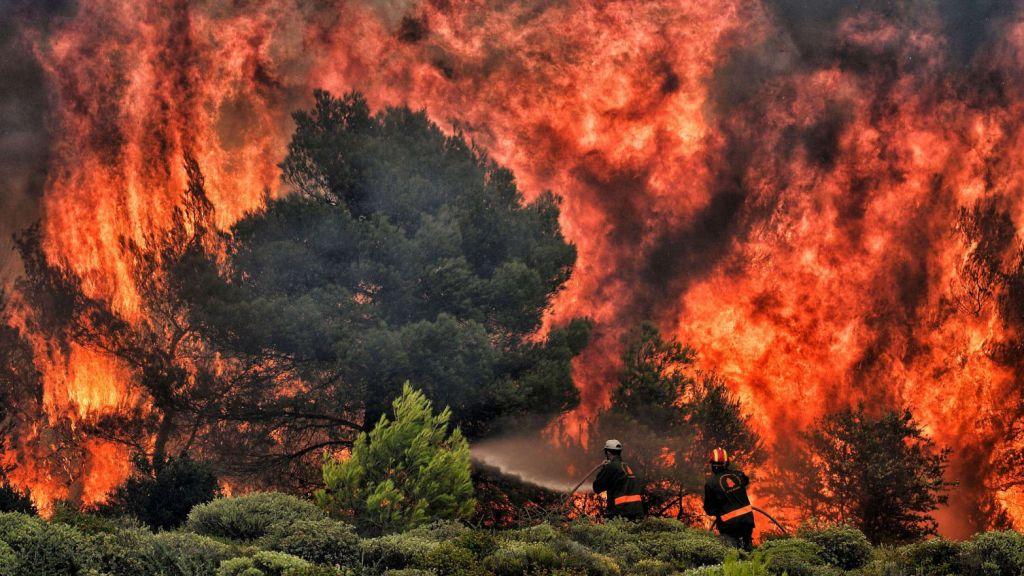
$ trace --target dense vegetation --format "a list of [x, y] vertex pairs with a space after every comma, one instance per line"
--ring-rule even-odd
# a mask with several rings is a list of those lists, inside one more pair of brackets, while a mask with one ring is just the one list
[[585, 519], [536, 525], [509, 531], [478, 530], [456, 522], [437, 522], [398, 534], [364, 538], [349, 524], [327, 518], [315, 504], [282, 494], [258, 493], [247, 496], [219, 499], [193, 509], [183, 529], [155, 533], [128, 518], [109, 519], [70, 512], [50, 521], [19, 513], [0, 513], [0, 574], [7, 576], [384, 576], [648, 576], [678, 574], [686, 576], [751, 575], [824, 576], [846, 574], [869, 576], [909, 575], [926, 576], [1016, 576], [1024, 572], [1024, 536], [1014, 532], [988, 532], [961, 543], [937, 539], [897, 547], [873, 548], [862, 533], [852, 528], [837, 527], [821, 530], [803, 530], [797, 536], [768, 540], [751, 554], [736, 554], [709, 532], [690, 528], [673, 519], [649, 519], [637, 524], [616, 521], [602, 524]]
[[[836, 411], [774, 448], [772, 463], [743, 406], [719, 374], [698, 368], [698, 352], [646, 323], [629, 330], [622, 342], [617, 384], [607, 409], [590, 421], [591, 447], [618, 436], [642, 481], [652, 517], [641, 524], [566, 522], [563, 496], [470, 465], [469, 443], [511, 423], [545, 426], [579, 402], [570, 367], [590, 338], [591, 323], [580, 319], [539, 331], [550, 301], [570, 276], [576, 253], [558, 229], [558, 203], [551, 193], [525, 203], [510, 173], [457, 135], [447, 136], [422, 113], [399, 108], [372, 113], [358, 93], [339, 98], [320, 92], [312, 109], [295, 114], [297, 128], [281, 170], [294, 192], [220, 232], [199, 164], [187, 157], [188, 187], [170, 230], [139, 242], [123, 239], [137, 263], [132, 276], [140, 297], [141, 319], [129, 321], [108, 302], [92, 298], [73, 274], [44, 256], [38, 227], [18, 239], [25, 272], [16, 289], [32, 310], [25, 325], [57, 342], [98, 349], [126, 366], [143, 406], [74, 425], [43, 419], [41, 379], [22, 333], [0, 321], [0, 418], [9, 430], [40, 425], [56, 447], [96, 436], [127, 445], [136, 460], [135, 474], [100, 507], [83, 512], [80, 501], [59, 504], [48, 521], [39, 520], [29, 494], [0, 483], [0, 576], [54, 575], [289, 576], [546, 576], [827, 574], [1019, 575], [1024, 567], [1024, 539], [1014, 532], [987, 533], [964, 543], [922, 539], [936, 532], [930, 516], [945, 500], [948, 453], [930, 440], [909, 412], [881, 407]], [[843, 524], [765, 542], [756, 553], [739, 555], [702, 528], [700, 498], [708, 451], [725, 447], [737, 466], [771, 475], [754, 481], [806, 519]], [[312, 501], [272, 491], [221, 499], [221, 485], [315, 495]], [[67, 472], [85, 455], [70, 449], [59, 454]]]

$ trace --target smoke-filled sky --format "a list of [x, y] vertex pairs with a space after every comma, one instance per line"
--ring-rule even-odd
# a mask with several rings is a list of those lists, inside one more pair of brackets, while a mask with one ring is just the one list
[[[601, 408], [612, 385], [620, 334], [643, 319], [697, 347], [703, 367], [719, 369], [749, 406], [759, 429], [772, 441], [831, 409], [860, 401], [911, 407], [939, 440], [958, 449], [953, 473], [971, 499], [994, 484], [995, 460], [1017, 445], [1013, 423], [1020, 398], [1019, 320], [1007, 306], [1008, 291], [972, 291], [974, 242], [957, 230], [964, 212], [984, 202], [1006, 213], [1021, 230], [1021, 112], [1024, 108], [1024, 26], [1018, 2], [733, 0], [620, 2], [573, 0], [428, 1], [254, 0], [227, 4], [210, 0], [35, 2], [4, 3], [0, 19], [0, 187], [5, 235], [41, 217], [48, 255], [78, 273], [93, 295], [108, 298], [129, 317], [139, 298], [128, 285], [120, 236], [143, 240], [146, 232], [166, 225], [183, 188], [181, 152], [192, 149], [206, 174], [223, 227], [281, 190], [277, 168], [290, 132], [290, 112], [308, 103], [312, 88], [364, 91], [373, 105], [404, 104], [423, 109], [446, 129], [458, 128], [514, 171], [528, 198], [550, 188], [562, 198], [563, 228], [581, 254], [574, 276], [553, 304], [549, 323], [584, 314], [596, 320], [598, 338], [575, 367], [586, 415]], [[43, 365], [55, 412], [75, 412], [76, 386], [106, 380], [116, 393], [126, 383], [81, 375], [103, 363], [79, 364], [69, 356]], [[1017, 518], [1015, 491], [1000, 494]], [[1013, 257], [1008, 247], [1001, 276], [1011, 276]]]

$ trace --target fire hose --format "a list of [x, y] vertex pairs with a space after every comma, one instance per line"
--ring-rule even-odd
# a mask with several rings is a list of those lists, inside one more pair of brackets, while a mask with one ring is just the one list
[[751, 506], [752, 510], [756, 511], [764, 516], [770, 521], [785, 535], [789, 535], [788, 530], [784, 527], [772, 516], [764, 510], [756, 506]]
[[[598, 465], [585, 475], [573, 488], [569, 493], [563, 502], [562, 509], [569, 503], [574, 495], [579, 489], [590, 477], [604, 466], [607, 461]], [[751, 506], [752, 510], [763, 515], [785, 535], [789, 534], [788, 530], [783, 526], [768, 512], [761, 508], [756, 506]]]
[[563, 502], [562, 507], [563, 509], [569, 503], [574, 495], [579, 489], [591, 476], [602, 468], [608, 461], [605, 461], [595, 467], [582, 478], [573, 488], [569, 493]]

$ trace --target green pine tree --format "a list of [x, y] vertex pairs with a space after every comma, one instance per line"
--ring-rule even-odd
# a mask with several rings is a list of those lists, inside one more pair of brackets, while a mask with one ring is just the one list
[[431, 403], [424, 394], [405, 383], [401, 396], [393, 402], [394, 421], [383, 415], [372, 431], [359, 435], [348, 458], [328, 457], [322, 466], [325, 488], [316, 493], [317, 503], [331, 515], [352, 521], [365, 532], [376, 534], [402, 531], [434, 520], [468, 518], [474, 511], [475, 503], [470, 475], [470, 456], [468, 443], [458, 428], [449, 431], [450, 412], [447, 408], [435, 416]]

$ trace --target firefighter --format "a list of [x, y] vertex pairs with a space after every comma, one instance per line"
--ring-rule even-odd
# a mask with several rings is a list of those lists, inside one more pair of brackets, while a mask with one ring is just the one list
[[644, 515], [644, 507], [639, 484], [632, 470], [621, 458], [622, 444], [616, 440], [608, 440], [604, 447], [605, 462], [598, 473], [593, 483], [593, 490], [596, 495], [607, 491], [607, 500], [605, 516], [609, 518], [624, 518], [632, 520], [642, 519]]
[[755, 525], [753, 510], [747, 494], [749, 479], [742, 471], [730, 469], [728, 455], [724, 449], [717, 448], [712, 451], [710, 459], [711, 474], [705, 481], [704, 512], [716, 518], [715, 525], [721, 535], [735, 546], [750, 550], [752, 546], [752, 535]]

